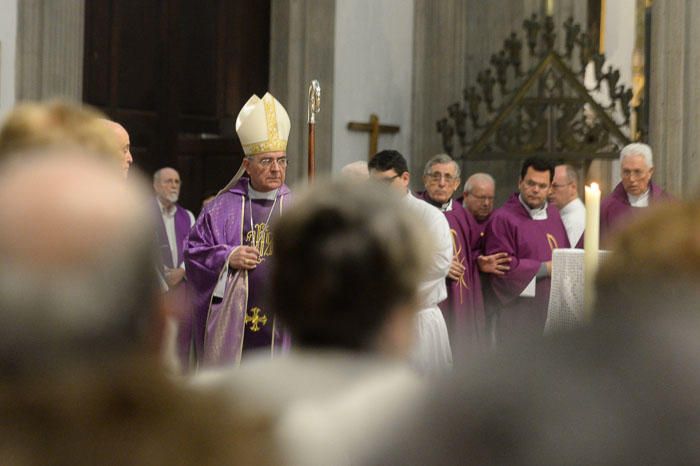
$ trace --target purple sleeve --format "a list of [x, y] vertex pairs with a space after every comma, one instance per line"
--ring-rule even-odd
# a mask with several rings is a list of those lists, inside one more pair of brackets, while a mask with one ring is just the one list
[[502, 215], [496, 215], [489, 223], [486, 228], [485, 241], [484, 245], [485, 255], [489, 255], [505, 251], [511, 257], [510, 270], [501, 276], [491, 275], [490, 279], [494, 291], [499, 300], [504, 304], [516, 299], [528, 285], [535, 276], [541, 265], [541, 261], [532, 259], [518, 257], [518, 246], [517, 227]]
[[198, 300], [203, 299], [209, 300], [219, 277], [221, 271], [225, 265], [228, 258], [235, 246], [227, 244], [225, 240], [225, 233], [222, 228], [218, 228], [213, 220], [209, 210], [205, 210], [200, 216], [189, 234], [185, 256], [187, 279], [198, 296]]

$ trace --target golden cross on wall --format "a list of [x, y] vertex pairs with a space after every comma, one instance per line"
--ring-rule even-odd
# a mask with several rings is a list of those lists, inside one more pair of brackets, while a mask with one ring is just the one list
[[369, 132], [370, 134], [368, 161], [377, 153], [377, 146], [379, 134], [391, 134], [399, 132], [400, 128], [399, 126], [391, 125], [381, 125], [379, 122], [379, 117], [375, 114], [371, 114], [370, 119], [368, 123], [352, 122], [348, 123], [347, 128], [352, 131], [356, 131]]

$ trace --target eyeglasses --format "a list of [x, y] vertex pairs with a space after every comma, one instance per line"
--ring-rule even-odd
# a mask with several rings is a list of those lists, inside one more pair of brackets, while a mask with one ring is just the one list
[[454, 181], [456, 178], [449, 174], [435, 173], [428, 173], [426, 176], [433, 182], [440, 182], [443, 178], [446, 183], [450, 183]]
[[526, 180], [525, 183], [526, 187], [531, 188], [531, 189], [536, 187], [540, 189], [540, 190], [544, 190], [548, 189], [551, 185], [544, 183], [537, 183], [532, 180]]
[[273, 158], [271, 157], [265, 157], [260, 159], [256, 159], [250, 156], [249, 159], [254, 161], [264, 168], [268, 168], [272, 166], [273, 163], [275, 163], [281, 168], [286, 168], [288, 164], [288, 161], [286, 157]]
[[646, 170], [637, 169], [633, 170], [623, 169], [620, 175], [624, 178], [631, 178], [633, 177], [638, 179], [646, 175], [648, 171]]
[[487, 202], [491, 203], [493, 202], [495, 198], [492, 196], [478, 196], [471, 194], [467, 194], [470, 196], [474, 198], [480, 202]]
[[552, 186], [553, 189], [560, 189], [572, 184], [574, 183], [570, 182], [569, 183], [561, 184], [559, 184], [553, 183]]
[[397, 175], [392, 176], [388, 177], [377, 177], [376, 179], [379, 181], [383, 183], [390, 184], [396, 179], [401, 176], [397, 174]]

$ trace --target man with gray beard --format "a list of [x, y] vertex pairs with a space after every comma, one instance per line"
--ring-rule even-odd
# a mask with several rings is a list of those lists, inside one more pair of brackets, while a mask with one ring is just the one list
[[156, 195], [156, 200], [161, 216], [161, 220], [156, 227], [157, 238], [163, 266], [163, 274], [169, 288], [173, 288], [180, 284], [185, 278], [185, 272], [183, 251], [191, 228], [195, 221], [193, 213], [178, 204], [181, 182], [179, 174], [174, 168], [164, 167], [155, 172], [153, 178], [153, 185]]

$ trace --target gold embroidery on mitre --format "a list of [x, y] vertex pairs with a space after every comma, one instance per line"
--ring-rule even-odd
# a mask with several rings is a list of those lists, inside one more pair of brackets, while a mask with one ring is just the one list
[[547, 232], [546, 237], [548, 242], [551, 250], [553, 250], [559, 248], [558, 243], [555, 237], [552, 235], [548, 233]]
[[249, 144], [243, 146], [245, 155], [252, 155], [269, 152], [282, 152], [286, 151], [287, 141], [280, 138], [277, 120], [276, 107], [274, 98], [262, 98], [266, 118], [267, 128], [267, 140], [262, 142]]

